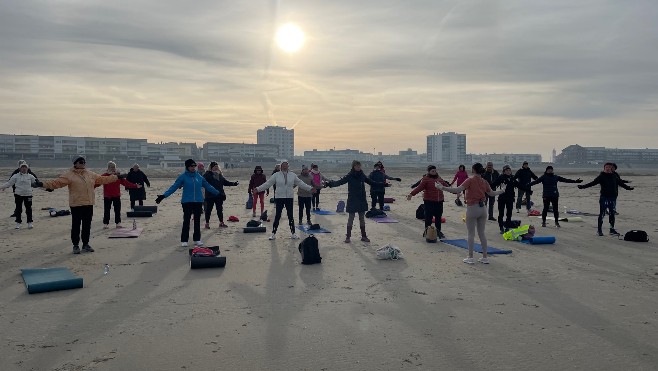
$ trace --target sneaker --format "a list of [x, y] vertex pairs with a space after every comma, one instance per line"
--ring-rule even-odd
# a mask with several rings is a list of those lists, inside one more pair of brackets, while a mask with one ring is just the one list
[[16, 215], [14, 212], [11, 216], [10, 214], [10, 218], [15, 218], [16, 216]]
[[300, 237], [295, 233], [294, 232], [291, 236], [291, 239], [299, 239]]
[[188, 247], [188, 242], [181, 242], [181, 247]]
[[220, 222], [219, 227], [226, 228], [229, 226], [224, 223], [224, 222]]
[[17, 230], [21, 228], [21, 223], [16, 223], [15, 229], [17, 229]]
[[95, 251], [90, 245], [86, 244], [87, 245], [83, 245], [82, 249], [83, 251], [88, 252], [90, 253]]
[[541, 226], [544, 227], [546, 227], [546, 223], [544, 222], [542, 222]]
[[307, 222], [308, 227], [309, 226], [313, 225], [312, 224], [312, 223], [309, 219]]
[[463, 259], [463, 262], [467, 264], [471, 264], [471, 265], [475, 263], [474, 258], [467, 258]]
[[74, 245], [73, 248], [73, 254], [80, 254], [81, 252], [81, 251], [78, 245]]
[[614, 229], [615, 228], [610, 228], [610, 235], [620, 236], [619, 235], [621, 234]]
[[275, 240], [276, 236], [275, 233], [271, 233], [273, 234], [267, 239], [271, 240]]
[[116, 223], [116, 228], [119, 229], [123, 228], [124, 227], [120, 224], [122, 223]]
[[516, 209], [516, 212], [519, 213], [520, 213], [520, 209]]
[[33, 224], [32, 223], [28, 223], [28, 229], [33, 229]]
[[505, 233], [505, 230], [501, 228], [500, 231], [500, 233], [501, 235]]
[[604, 235], [602, 231], [602, 230], [599, 229], [597, 232], [598, 236], [603, 236]]
[[256, 217], [256, 213], [255, 210], [252, 214], [252, 217]]
[[209, 223], [205, 223], [204, 229], [205, 228], [206, 229], [210, 229], [210, 227]]
[[489, 259], [485, 257], [478, 259], [479, 262], [483, 264], [489, 264]]
[[366, 242], [371, 242], [369, 238], [366, 236], [362, 236], [361, 239], [361, 241]]
[[556, 221], [555, 223], [555, 227], [557, 228], [561, 228], [561, 224], [560, 226], [559, 222]]
[[194, 245], [198, 247], [203, 246], [203, 242], [201, 241], [194, 241]]
[[437, 235], [439, 239], [444, 239], [446, 238], [445, 234], [444, 234], [440, 231], [439, 230]]
[[487, 219], [490, 221], [496, 221], [498, 220], [494, 217], [492, 216]]
[[103, 227], [103, 229], [109, 229], [109, 224], [104, 224]]

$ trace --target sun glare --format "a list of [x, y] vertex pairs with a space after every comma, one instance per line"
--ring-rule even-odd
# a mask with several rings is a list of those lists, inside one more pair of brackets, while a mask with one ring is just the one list
[[305, 36], [303, 31], [296, 25], [291, 23], [283, 24], [277, 31], [276, 36], [276, 42], [279, 47], [286, 52], [290, 53], [294, 53], [300, 50], [303, 45], [305, 40]]

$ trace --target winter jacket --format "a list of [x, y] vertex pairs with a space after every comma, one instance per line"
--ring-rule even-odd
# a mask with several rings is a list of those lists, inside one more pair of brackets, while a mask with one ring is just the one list
[[439, 176], [435, 178], [430, 177], [426, 175], [421, 180], [416, 188], [412, 190], [410, 194], [414, 196], [423, 190], [423, 200], [444, 202], [444, 192], [436, 188], [435, 183], [440, 183], [446, 186], [451, 185], [448, 183]]
[[[112, 183], [103, 185], [103, 194], [104, 198], [116, 198], [121, 196], [121, 191], [120, 186], [123, 185], [126, 189], [130, 189], [137, 188], [137, 185], [130, 182], [125, 179], [118, 179], [117, 181]], [[107, 173], [102, 173], [102, 176], [108, 176], [113, 174]]]
[[600, 194], [605, 197], [616, 198], [618, 195], [618, 186], [628, 190], [634, 189], [625, 184], [626, 183], [619, 182], [618, 175], [614, 173], [608, 173], [602, 172], [591, 182], [583, 185], [579, 185], [578, 188], [582, 189], [591, 187], [595, 185], [600, 184], [601, 188]]
[[10, 187], [14, 187], [14, 194], [19, 196], [23, 196], [32, 197], [32, 186], [37, 180], [32, 174], [28, 173], [23, 174], [19, 172], [19, 173], [12, 175], [8, 182], [0, 185], [0, 189], [4, 190], [5, 189]]
[[509, 175], [501, 174], [498, 178], [491, 186], [493, 190], [494, 187], [503, 186], [505, 192], [499, 196], [499, 200], [513, 200], [515, 196], [514, 187], [524, 191], [529, 190], [526, 186], [518, 182], [513, 176]]
[[[36, 181], [38, 178], [36, 174], [32, 172], [30, 168], [29, 167], [27, 173], [33, 175]], [[10, 178], [14, 175], [20, 173], [20, 167], [13, 171], [10, 177]], [[12, 189], [15, 193], [16, 186], [12, 186]]]
[[320, 171], [315, 172], [312, 170], [308, 173], [312, 176], [313, 182], [313, 186], [317, 189], [321, 188], [323, 187], [322, 182], [331, 180], [325, 177], [324, 177]]
[[314, 188], [300, 180], [295, 173], [288, 171], [287, 172], [279, 171], [273, 174], [266, 182], [256, 188], [258, 192], [262, 192], [272, 186], [276, 186], [275, 194], [275, 198], [294, 198], [294, 193], [293, 186], [295, 185], [307, 191], [311, 191]]
[[142, 200], [146, 200], [146, 194], [145, 185], [150, 187], [150, 183], [146, 175], [141, 170], [135, 171], [131, 168], [127, 175], [126, 180], [134, 184], [138, 184], [142, 186], [141, 188], [128, 188], [130, 196], [131, 201]]
[[68, 186], [69, 194], [69, 206], [72, 207], [95, 205], [95, 186], [116, 182], [118, 178], [116, 175], [102, 176], [86, 169], [77, 169], [73, 167], [67, 172], [55, 179], [43, 182], [43, 188], [48, 189], [56, 189]]
[[177, 190], [182, 187], [183, 191], [181, 199], [181, 203], [203, 202], [204, 200], [202, 192], [202, 189], [206, 189], [209, 192], [215, 195], [219, 195], [219, 191], [210, 185], [205, 178], [198, 174], [196, 171], [192, 172], [186, 170], [184, 173], [180, 174], [172, 185], [163, 195], [167, 198]]
[[[300, 174], [298, 177], [301, 181], [309, 185], [314, 186], [314, 180], [312, 175], [310, 172], [306, 175]], [[301, 197], [305, 198], [309, 198], [313, 195], [311, 191], [307, 191], [299, 187], [298, 188], [298, 196]]]
[[516, 173], [515, 172], [514, 179], [518, 180], [520, 184], [524, 185], [528, 184], [532, 180], [537, 180], [538, 178], [532, 171], [530, 168], [525, 168], [521, 167]]
[[368, 177], [373, 181], [373, 185], [371, 186], [370, 193], [384, 193], [385, 191], [386, 180], [394, 180], [394, 178], [385, 174], [385, 172], [380, 170], [373, 170]]
[[558, 182], [573, 183], [577, 183], [578, 181], [561, 177], [551, 173], [545, 173], [540, 177], [526, 186], [529, 188], [536, 184], [543, 183], [543, 191], [542, 198], [555, 198], [559, 197], [559, 194], [557, 184]]
[[485, 171], [485, 172], [482, 176], [483, 179], [487, 180], [493, 190], [495, 190], [494, 186], [493, 185], [500, 176], [500, 173], [496, 170], [495, 169], [491, 172]]
[[248, 192], [251, 193], [252, 189], [253, 189], [265, 183], [267, 180], [266, 176], [262, 173], [258, 173], [260, 174], [252, 174], [249, 184], [248, 188]]
[[236, 182], [231, 182], [225, 179], [221, 174], [210, 171], [206, 171], [204, 175], [205, 180], [213, 187], [219, 191], [219, 193], [216, 197], [206, 191], [205, 195], [205, 199], [216, 199], [214, 198], [225, 196], [224, 186], [236, 186], [239, 184]]
[[451, 183], [451, 185], [455, 183], [456, 180], [456, 185], [459, 186], [467, 179], [468, 179], [468, 174], [465, 170], [463, 171], [458, 171], [455, 175]]
[[346, 206], [346, 212], [351, 213], [364, 212], [369, 210], [369, 209], [364, 182], [371, 186], [376, 183], [369, 178], [361, 171], [355, 171], [353, 170], [339, 180], [335, 181], [331, 181], [326, 184], [330, 187], [336, 187], [348, 183], [348, 196]]

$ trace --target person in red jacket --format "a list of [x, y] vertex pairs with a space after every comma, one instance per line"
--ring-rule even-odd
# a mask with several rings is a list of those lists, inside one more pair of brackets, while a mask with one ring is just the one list
[[[248, 192], [251, 196], [253, 189], [265, 183], [267, 180], [266, 176], [263, 173], [263, 168], [259, 165], [255, 167], [254, 172], [250, 179], [250, 182], [248, 188]], [[256, 205], [258, 200], [260, 200], [260, 205], [261, 215], [264, 211], [264, 200], [265, 194], [269, 195], [269, 189], [266, 191], [260, 192], [254, 195], [253, 196], [253, 211], [252, 216], [256, 218]]]
[[[114, 207], [116, 228], [122, 228], [121, 223], [121, 191], [120, 186], [122, 185], [128, 188], [141, 188], [141, 185], [132, 183], [125, 179], [119, 179], [115, 182], [103, 185], [104, 205], [104, 215], [103, 219], [104, 229], [109, 229], [110, 213], [112, 206]], [[102, 176], [119, 175], [114, 162], [110, 161], [106, 172], [102, 174]]]
[[449, 186], [449, 183], [440, 177], [435, 166], [430, 164], [427, 169], [427, 173], [422, 179], [417, 187], [407, 196], [407, 200], [411, 200], [411, 198], [423, 190], [423, 195], [425, 218], [425, 229], [432, 224], [432, 219], [434, 216], [435, 222], [435, 226], [437, 230], [437, 234], [440, 239], [444, 239], [445, 235], [441, 231], [441, 222], [443, 210], [444, 195], [442, 191], [436, 188], [435, 184], [439, 183], [445, 186]]

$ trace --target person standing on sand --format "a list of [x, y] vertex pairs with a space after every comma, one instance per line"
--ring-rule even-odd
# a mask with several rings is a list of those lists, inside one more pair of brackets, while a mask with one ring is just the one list
[[183, 223], [181, 233], [181, 247], [187, 247], [189, 239], [190, 220], [194, 215], [194, 223], [193, 240], [195, 246], [202, 246], [200, 225], [203, 201], [204, 201], [201, 190], [204, 189], [216, 196], [219, 196], [219, 191], [209, 184], [197, 171], [197, 163], [192, 159], [185, 160], [185, 171], [181, 173], [167, 191], [157, 197], [155, 201], [158, 204], [182, 187], [182, 193], [181, 202], [183, 210]]
[[[533, 180], [537, 180], [538, 178], [532, 171], [529, 167], [528, 162], [524, 161], [521, 168], [515, 173], [514, 178], [521, 184], [525, 186]], [[517, 198], [516, 207], [517, 213], [521, 212], [520, 211], [524, 193], [526, 197], [526, 208], [529, 213], [531, 206], [531, 199], [530, 194], [526, 191], [519, 189], [519, 193]]]
[[[19, 160], [18, 163], [18, 168], [12, 172], [9, 179], [16, 174], [20, 172], [21, 165], [27, 163], [23, 160]], [[37, 181], [39, 179], [38, 178], [35, 173], [34, 174], [28, 166], [28, 168], [27, 173], [32, 175]], [[12, 186], [12, 191], [14, 192], [15, 198], [15, 203], [19, 202], [18, 201], [18, 198], [15, 193], [16, 186]], [[16, 217], [16, 210], [14, 210], [14, 213], [9, 217]]]
[[[121, 223], [121, 191], [120, 186], [122, 185], [127, 189], [137, 189], [141, 188], [141, 185], [132, 183], [125, 179], [119, 179], [115, 182], [103, 185], [104, 204], [103, 229], [109, 229], [110, 211], [113, 205], [114, 207], [116, 228], [122, 228]], [[118, 175], [121, 174], [117, 171], [115, 162], [110, 161], [106, 172], [101, 175], [102, 176]]]
[[138, 188], [130, 188], [128, 189], [130, 197], [130, 209], [134, 210], [136, 200], [139, 204], [139, 206], [143, 206], [146, 195], [145, 186], [150, 187], [150, 183], [145, 173], [141, 171], [139, 164], [135, 163], [129, 171], [127, 175], [126, 180], [134, 184], [142, 186]]
[[[495, 170], [493, 166], [493, 162], [489, 161], [487, 163], [483, 177], [488, 182], [493, 191], [497, 189], [493, 185], [499, 177], [500, 175], [497, 170]], [[487, 200], [488, 208], [488, 220], [497, 221], [493, 214], [494, 209], [495, 197], [488, 196]]]
[[597, 233], [599, 236], [603, 236], [602, 228], [604, 215], [607, 211], [609, 215], [610, 231], [609, 229], [610, 235], [620, 235], [615, 229], [615, 217], [616, 203], [618, 195], [618, 187], [621, 187], [627, 190], [632, 190], [635, 188], [629, 186], [622, 182], [619, 182], [618, 177], [614, 172], [612, 163], [606, 163], [604, 166], [604, 171], [599, 174], [592, 182], [578, 186], [579, 189], [583, 189], [591, 187], [598, 184], [600, 185], [600, 195], [599, 200], [600, 210], [598, 218], [598, 224]]
[[248, 187], [248, 194], [251, 196], [253, 193], [252, 211], [253, 209], [252, 217], [256, 217], [256, 205], [258, 200], [260, 200], [260, 205], [261, 215], [264, 211], [264, 199], [265, 195], [269, 196], [269, 189], [265, 192], [260, 192], [254, 193], [253, 190], [257, 187], [265, 183], [267, 180], [266, 176], [263, 173], [263, 168], [259, 165], [255, 167], [254, 172], [251, 177]]
[[323, 176], [319, 169], [317, 164], [312, 164], [311, 167], [310, 173], [313, 179], [313, 185], [316, 189], [316, 191], [312, 197], [312, 207], [314, 211], [320, 210], [319, 201], [320, 192], [323, 186], [324, 181], [325, 182], [330, 180]]
[[[451, 186], [455, 184], [455, 181], [458, 188], [467, 178], [468, 180], [468, 174], [465, 169], [465, 165], [461, 164], [463, 165], [459, 165], [458, 170], [455, 175], [451, 183], [450, 184]], [[463, 204], [460, 199], [462, 195], [462, 193], [458, 193], [456, 198], [455, 203], [458, 206], [463, 206]]]
[[[384, 202], [386, 182], [387, 179], [394, 180], [400, 182], [402, 178], [395, 178], [388, 175], [382, 170], [381, 162], [374, 164], [374, 170], [370, 173], [368, 177], [372, 180], [374, 185], [371, 185], [370, 192], [372, 203], [371, 209], [375, 209], [378, 203], [382, 212], [384, 207]], [[381, 186], [377, 184], [382, 184]]]
[[[271, 175], [273, 175], [278, 172], [281, 171], [281, 166], [280, 164], [276, 164], [274, 169]], [[273, 196], [276, 200], [276, 190], [277, 186], [275, 183], [273, 186]]]
[[373, 185], [383, 186], [383, 183], [376, 183], [365, 175], [362, 170], [360, 161], [353, 160], [350, 172], [337, 181], [330, 181], [325, 184], [332, 188], [348, 183], [348, 196], [346, 206], [346, 210], [348, 213], [347, 229], [345, 243], [351, 243], [351, 235], [355, 214], [358, 214], [361, 233], [361, 241], [366, 242], [370, 242], [366, 232], [365, 213], [368, 209], [368, 205], [365, 188], [365, 183], [369, 184], [372, 188]]
[[82, 251], [89, 252], [94, 252], [94, 249], [89, 245], [91, 224], [93, 216], [93, 210], [95, 202], [95, 194], [94, 190], [96, 186], [114, 183], [118, 180], [127, 178], [125, 174], [101, 176], [86, 169], [86, 160], [82, 157], [77, 157], [73, 162], [73, 167], [67, 172], [61, 175], [56, 179], [43, 182], [38, 181], [35, 185], [46, 189], [55, 189], [68, 187], [69, 195], [69, 204], [71, 211], [72, 228], [71, 229], [71, 240], [73, 244], [73, 254], [80, 254], [81, 250], [79, 246], [80, 239], [83, 242]]
[[275, 239], [283, 208], [285, 207], [291, 232], [291, 239], [298, 239], [299, 237], [295, 231], [293, 204], [294, 190], [294, 185], [306, 191], [315, 192], [315, 188], [305, 183], [297, 177], [297, 175], [289, 170], [289, 165], [287, 161], [280, 163], [280, 171], [274, 173], [266, 182], [259, 186], [254, 188], [254, 195], [264, 191], [270, 187], [275, 186], [279, 189], [275, 199], [275, 217], [273, 225], [273, 231], [269, 239], [270, 241]]
[[[509, 228], [512, 218], [512, 212], [514, 205], [515, 195], [514, 188], [517, 188], [521, 190], [527, 190], [525, 185], [521, 185], [518, 181], [513, 178], [512, 174], [512, 170], [510, 166], [506, 164], [502, 169], [502, 173], [494, 183], [492, 187], [502, 186], [501, 189], [504, 189], [504, 193], [498, 196], [498, 222], [501, 234], [505, 233]], [[506, 218], [504, 223], [503, 218], [506, 210]]]
[[307, 165], [302, 165], [302, 170], [298, 178], [305, 183], [315, 188], [316, 189], [315, 194], [310, 191], [307, 191], [301, 188], [298, 188], [298, 205], [299, 213], [298, 224], [301, 225], [303, 224], [303, 216], [304, 208], [306, 211], [307, 223], [310, 227], [311, 223], [311, 212], [312, 200], [319, 191], [315, 186], [313, 177], [309, 171]]
[[430, 164], [427, 168], [427, 175], [423, 177], [418, 186], [407, 195], [407, 200], [411, 200], [411, 198], [423, 190], [423, 198], [425, 218], [425, 229], [431, 225], [433, 217], [439, 239], [443, 239], [446, 237], [441, 231], [444, 197], [443, 192], [435, 187], [434, 183], [439, 183], [445, 186], [449, 186], [449, 183], [442, 179], [437, 172], [436, 166]]
[[533, 185], [541, 183], [543, 184], [543, 192], [542, 196], [543, 200], [542, 223], [542, 227], [546, 227], [546, 219], [550, 204], [552, 204], [555, 222], [555, 227], [560, 228], [559, 219], [559, 208], [558, 204], [559, 194], [557, 184], [558, 182], [573, 183], [582, 183], [581, 178], [574, 180], [555, 175], [553, 167], [549, 165], [546, 168], [545, 173], [536, 180], [526, 185], [526, 188], [531, 188]]
[[32, 206], [32, 187], [39, 181], [34, 175], [29, 173], [29, 167], [27, 163], [23, 161], [19, 168], [19, 172], [12, 175], [8, 182], [0, 185], [0, 189], [4, 191], [7, 188], [11, 187], [14, 189], [15, 211], [14, 215], [16, 224], [15, 229], [21, 229], [22, 219], [21, 219], [23, 204], [25, 207], [28, 229], [33, 229]]
[[213, 208], [216, 207], [218, 217], [220, 222], [218, 226], [224, 228], [229, 227], [224, 223], [223, 212], [223, 203], [226, 199], [226, 195], [224, 190], [224, 186], [238, 186], [240, 182], [232, 182], [225, 179], [217, 162], [214, 161], [210, 163], [210, 170], [206, 171], [204, 177], [209, 184], [219, 191], [219, 195], [213, 196], [206, 192], [205, 195], [205, 229], [210, 229], [209, 223]]
[[466, 214], [466, 222], [468, 237], [468, 257], [462, 261], [467, 264], [474, 264], [475, 262], [473, 257], [475, 233], [476, 229], [481, 243], [483, 257], [478, 260], [484, 264], [489, 264], [487, 253], [487, 241], [485, 233], [485, 229], [487, 218], [487, 211], [485, 203], [487, 196], [495, 196], [504, 193], [505, 190], [493, 191], [487, 181], [482, 178], [485, 170], [481, 163], [475, 163], [472, 167], [473, 176], [467, 179], [458, 187], [451, 188], [446, 187], [439, 183], [434, 184], [438, 189], [457, 194], [465, 191], [465, 199], [467, 207]]

